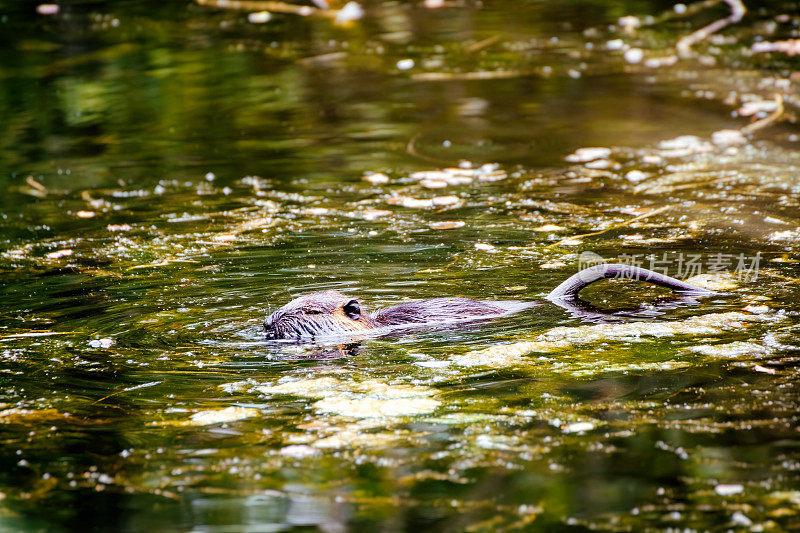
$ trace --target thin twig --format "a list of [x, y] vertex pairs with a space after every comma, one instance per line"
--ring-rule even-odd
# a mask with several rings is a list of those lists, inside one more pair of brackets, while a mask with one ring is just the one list
[[558, 241], [545, 246], [544, 249], [555, 247], [566, 241], [583, 238], [586, 237], [599, 235], [610, 231], [628, 226], [633, 223], [663, 212], [673, 207], [672, 205], [668, 205], [650, 211], [618, 224], [613, 225], [605, 229], [598, 231], [580, 235], [575, 235], [563, 238]]
[[94, 405], [107, 399], [114, 396], [127, 392], [143, 388], [147, 388], [163, 383], [163, 381], [155, 381], [129, 387], [103, 397], [93, 402], [89, 405]]
[[495, 35], [476, 42], [470, 45], [465, 47], [465, 52], [472, 54], [477, 52], [492, 45], [496, 43], [501, 39], [501, 34]]

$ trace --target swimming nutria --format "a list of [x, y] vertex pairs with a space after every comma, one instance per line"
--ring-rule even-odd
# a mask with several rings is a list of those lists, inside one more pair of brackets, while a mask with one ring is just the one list
[[[369, 330], [450, 323], [457, 321], [472, 321], [499, 317], [535, 305], [535, 302], [481, 301], [458, 297], [440, 298], [409, 302], [380, 309], [370, 314], [363, 313], [358, 300], [332, 290], [302, 296], [292, 300], [265, 319], [264, 325], [268, 339], [312, 340], [318, 337], [335, 336]], [[601, 264], [584, 269], [563, 282], [547, 295], [547, 299], [566, 308], [573, 309], [572, 303], [583, 288], [596, 281], [608, 278], [623, 278], [644, 281], [671, 289], [685, 296], [711, 296], [713, 292], [643, 268], [620, 264]]]

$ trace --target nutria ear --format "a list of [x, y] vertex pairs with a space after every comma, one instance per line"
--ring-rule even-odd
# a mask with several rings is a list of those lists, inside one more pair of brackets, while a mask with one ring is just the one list
[[361, 311], [359, 302], [354, 299], [347, 302], [343, 305], [343, 311], [345, 315], [349, 318], [353, 320], [358, 320], [361, 316]]

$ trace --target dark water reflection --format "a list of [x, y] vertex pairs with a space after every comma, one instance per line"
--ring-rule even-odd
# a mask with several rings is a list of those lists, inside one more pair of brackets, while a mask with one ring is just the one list
[[[605, 48], [616, 37], [665, 47], [683, 27], [670, 23], [632, 37], [608, 29], [621, 15], [661, 13], [672, 6], [658, 2], [492, 3], [435, 9], [404, 3], [367, 3], [365, 18], [345, 28], [323, 18], [275, 15], [267, 24], [250, 24], [246, 13], [181, 2], [64, 2], [57, 16], [36, 15], [36, 2], [0, 1], [0, 249], [0, 530], [243, 531], [657, 529], [669, 528], [782, 530], [797, 527], [797, 275], [795, 247], [800, 240], [793, 126], [779, 126], [732, 148], [697, 142], [685, 155], [668, 154], [659, 141], [743, 126], [725, 95], [732, 82], [719, 74], [716, 97], [698, 96], [691, 82], [704, 76], [694, 63], [643, 73]], [[669, 310], [654, 320], [598, 328], [549, 303], [485, 324], [374, 338], [350, 345], [284, 346], [264, 343], [260, 327], [265, 313], [303, 292], [332, 289], [359, 296], [369, 310], [411, 299], [448, 295], [507, 300], [538, 300], [575, 269], [583, 250], [606, 257], [691, 254], [763, 255], [761, 278], [730, 283], [721, 296]], [[604, 285], [585, 295], [598, 306], [634, 306], [661, 296], [657, 290]], [[423, 183], [411, 173], [465, 165], [497, 164], [484, 172], [462, 168], [462, 184]], [[609, 146], [608, 165], [567, 163], [564, 156], [584, 146]], [[777, 3], [751, 12], [755, 25], [790, 9]], [[456, 79], [464, 73], [504, 71], [502, 79]], [[558, 239], [607, 229], [576, 244], [553, 245]], [[629, 218], [666, 206], [672, 209], [631, 224]], [[364, 181], [369, 172], [386, 173], [389, 183]], [[454, 79], [431, 81], [429, 73], [447, 73]], [[781, 25], [773, 38], [791, 36]]]

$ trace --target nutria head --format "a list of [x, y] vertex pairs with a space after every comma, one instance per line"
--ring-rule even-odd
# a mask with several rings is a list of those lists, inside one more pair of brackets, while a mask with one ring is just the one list
[[264, 322], [266, 332], [268, 339], [291, 339], [298, 340], [322, 336], [342, 334], [371, 328], [375, 326], [368, 316], [362, 313], [358, 300], [346, 296], [336, 291], [326, 291], [302, 296], [294, 299], [267, 317]]

